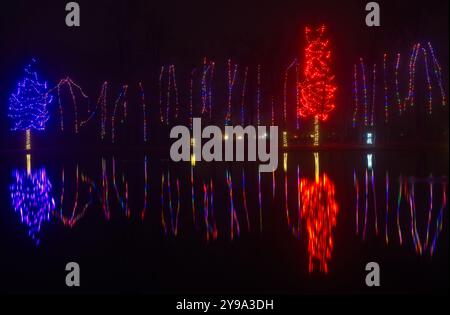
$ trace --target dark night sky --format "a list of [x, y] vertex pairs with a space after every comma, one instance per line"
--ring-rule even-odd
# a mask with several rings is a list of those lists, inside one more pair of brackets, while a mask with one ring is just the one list
[[431, 40], [438, 54], [448, 80], [448, 1], [429, 0], [425, 1], [379, 1], [381, 8], [381, 28], [368, 28], [365, 24], [365, 4], [369, 1], [279, 1], [187, 1], [79, 0], [81, 11], [81, 28], [69, 28], [65, 26], [65, 1], [31, 1], [16, 0], [2, 2], [0, 16], [0, 99], [2, 105], [0, 111], [0, 143], [5, 140], [9, 123], [6, 115], [7, 99], [22, 74], [23, 68], [31, 57], [38, 56], [42, 75], [53, 84], [67, 74], [76, 79], [92, 96], [97, 94], [102, 81], [109, 80], [117, 83], [128, 82], [132, 84], [140, 80], [156, 80], [159, 65], [174, 63], [180, 73], [180, 82], [186, 81], [186, 73], [201, 62], [203, 56], [208, 56], [223, 68], [222, 77], [225, 82], [224, 65], [229, 56], [241, 65], [254, 66], [260, 62], [266, 71], [264, 78], [272, 82], [270, 87], [277, 91], [281, 89], [283, 71], [293, 58], [301, 57], [304, 44], [304, 26], [320, 23], [327, 24], [333, 45], [336, 75], [339, 88], [338, 109], [331, 119], [330, 126], [341, 126], [351, 110], [351, 85], [353, 63], [361, 56], [368, 58], [381, 58], [384, 51], [408, 53], [414, 42]]

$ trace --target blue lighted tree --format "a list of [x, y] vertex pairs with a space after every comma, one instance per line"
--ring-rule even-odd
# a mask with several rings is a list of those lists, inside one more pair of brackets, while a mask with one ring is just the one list
[[45, 130], [45, 125], [49, 118], [49, 114], [46, 106], [51, 103], [52, 97], [46, 93], [48, 92], [47, 82], [39, 81], [37, 73], [33, 70], [36, 60], [32, 58], [32, 62], [25, 68], [25, 77], [18, 84], [16, 93], [12, 93], [9, 99], [9, 110], [8, 115], [12, 120], [13, 125], [11, 129], [16, 130], [26, 131], [26, 146], [27, 150], [31, 149], [31, 145], [30, 138], [32, 129], [37, 130]]

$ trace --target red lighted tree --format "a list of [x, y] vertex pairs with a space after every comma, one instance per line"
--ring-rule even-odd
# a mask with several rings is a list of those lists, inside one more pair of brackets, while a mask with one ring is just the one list
[[324, 24], [318, 28], [313, 30], [306, 26], [305, 33], [307, 43], [305, 49], [304, 82], [300, 83], [301, 99], [301, 104], [299, 108], [299, 114], [303, 117], [314, 117], [314, 145], [319, 145], [319, 121], [327, 121], [330, 112], [335, 108], [335, 93], [337, 88], [334, 82], [335, 77], [331, 68], [331, 52], [328, 38], [326, 36], [326, 29]]

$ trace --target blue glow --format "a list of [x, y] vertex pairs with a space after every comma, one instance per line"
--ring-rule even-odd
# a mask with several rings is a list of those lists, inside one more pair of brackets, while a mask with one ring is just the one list
[[13, 170], [13, 182], [10, 186], [10, 191], [12, 206], [15, 212], [20, 214], [21, 222], [27, 226], [29, 236], [39, 245], [39, 235], [42, 223], [49, 221], [52, 213], [55, 208], [55, 202], [51, 195], [52, 188], [52, 184], [47, 176], [45, 168], [43, 168], [36, 170], [32, 170], [28, 173], [24, 170]]
[[9, 107], [8, 116], [12, 119], [13, 125], [11, 130], [27, 130], [31, 129], [40, 130], [45, 130], [45, 124], [49, 118], [49, 114], [46, 106], [52, 102], [52, 96], [46, 93], [48, 92], [47, 82], [42, 82], [38, 80], [37, 72], [33, 72], [33, 67], [37, 60], [32, 59], [32, 61], [25, 69], [25, 77], [18, 84], [16, 93], [12, 93], [9, 99]]

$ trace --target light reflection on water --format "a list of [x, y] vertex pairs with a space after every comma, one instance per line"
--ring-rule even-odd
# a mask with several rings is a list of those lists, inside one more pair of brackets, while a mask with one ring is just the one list
[[14, 168], [9, 186], [12, 207], [18, 220], [23, 223], [30, 238], [40, 247], [50, 236], [57, 237], [54, 230], [42, 239], [40, 235], [50, 226], [60, 226], [68, 231], [78, 228], [78, 233], [83, 233], [84, 223], [95, 220], [121, 222], [132, 222], [133, 226], [142, 225], [161, 234], [166, 239], [190, 239], [193, 243], [201, 239], [207, 244], [222, 241], [233, 242], [250, 237], [263, 239], [266, 234], [287, 234], [298, 242], [299, 254], [307, 258], [305, 272], [310, 273], [333, 274], [337, 235], [350, 232], [363, 244], [380, 238], [385, 246], [402, 246], [419, 256], [433, 256], [439, 250], [442, 233], [448, 229], [445, 218], [447, 211], [447, 168], [431, 168], [430, 176], [422, 176], [425, 171], [420, 170], [420, 177], [397, 166], [388, 168], [376, 159], [383, 155], [358, 153], [335, 160], [333, 154], [309, 152], [298, 158], [297, 153], [284, 153], [282, 164], [275, 173], [258, 173], [256, 165], [232, 164], [178, 164], [145, 156], [140, 159], [112, 156], [60, 160], [35, 168], [40, 158], [33, 156], [29, 173], [25, 167]]

